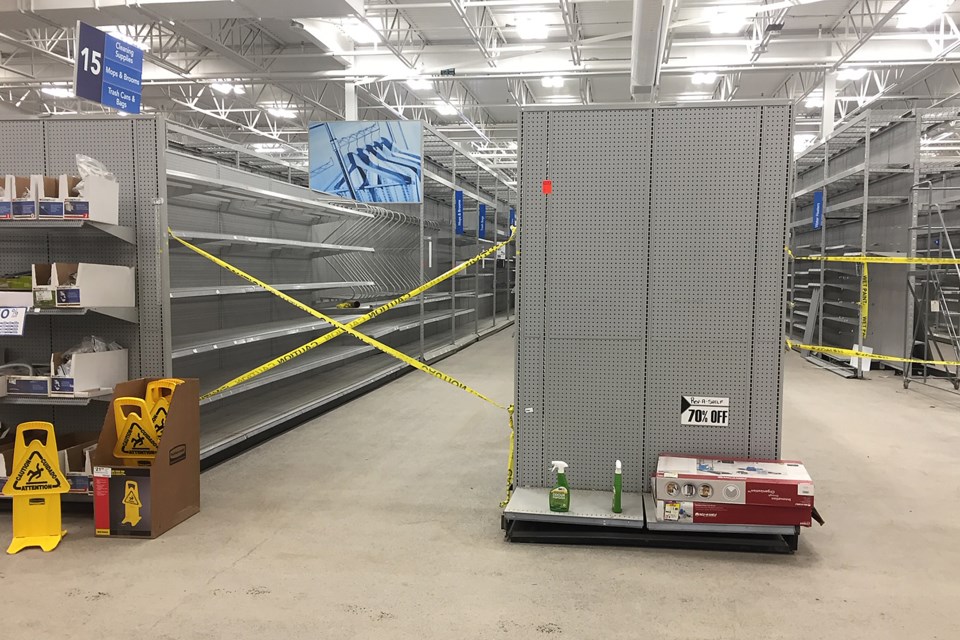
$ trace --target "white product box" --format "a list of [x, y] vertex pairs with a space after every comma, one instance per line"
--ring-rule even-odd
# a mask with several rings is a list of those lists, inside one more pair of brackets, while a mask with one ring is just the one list
[[7, 394], [7, 376], [0, 376], [0, 397], [5, 397]]
[[89, 176], [84, 182], [83, 196], [78, 192], [77, 185], [81, 180], [78, 176], [62, 175], [57, 178], [45, 177], [38, 185], [38, 218], [45, 219], [87, 220], [115, 225], [118, 224], [119, 192], [119, 183], [97, 176]]
[[54, 353], [51, 358], [51, 380], [50, 395], [57, 397], [72, 397], [78, 394], [86, 395], [90, 392], [112, 389], [115, 385], [128, 379], [128, 349], [95, 353], [79, 353], [72, 356], [71, 376], [57, 376], [58, 367], [63, 363], [62, 353]]
[[32, 291], [10, 290], [0, 289], [0, 307], [22, 307], [29, 308], [34, 306], [34, 296]]
[[743, 504], [788, 507], [812, 507], [814, 503], [814, 484], [801, 461], [778, 460], [718, 458], [676, 454], [662, 454], [658, 460], [657, 470], [653, 477], [654, 492], [657, 499], [675, 502], [684, 501], [710, 503]]
[[6, 389], [8, 395], [49, 396], [50, 386], [50, 377], [46, 376], [6, 376]]
[[4, 180], [4, 198], [0, 207], [0, 220], [27, 220], [36, 219], [37, 211], [36, 180], [43, 176], [21, 176], [5, 175]]
[[[55, 263], [53, 264], [33, 264], [34, 304], [38, 307], [119, 307], [130, 308], [135, 306], [135, 269], [130, 267], [84, 263]], [[72, 275], [76, 273], [76, 282], [72, 283]]]

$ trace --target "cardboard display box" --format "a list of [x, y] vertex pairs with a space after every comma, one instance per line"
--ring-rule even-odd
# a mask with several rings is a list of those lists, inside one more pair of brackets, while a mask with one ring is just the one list
[[77, 393], [111, 389], [128, 378], [128, 349], [112, 351], [74, 354], [71, 359], [71, 376], [57, 376], [58, 367], [63, 363], [63, 354], [58, 352], [51, 356], [51, 374], [50, 395], [57, 397], [74, 397]]
[[659, 457], [657, 470], [653, 477], [654, 492], [657, 500], [792, 507], [812, 507], [814, 503], [814, 483], [800, 461], [747, 459], [736, 460], [671, 454], [663, 454]]
[[84, 195], [80, 195], [77, 186], [81, 180], [79, 176], [60, 175], [59, 178], [45, 177], [38, 183], [38, 218], [43, 219], [87, 220], [117, 225], [118, 221], [119, 197], [119, 183], [97, 176], [89, 176], [84, 182]]
[[[150, 467], [125, 466], [113, 454], [117, 439], [116, 422], [112, 403], [108, 411], [93, 458], [94, 472], [94, 511], [96, 536], [155, 538], [199, 511], [200, 498], [199, 417], [199, 383], [197, 379], [186, 379], [174, 392], [156, 457]], [[113, 397], [145, 397], [146, 385], [156, 377], [125, 382], [116, 386]]]
[[0, 221], [7, 220], [28, 220], [37, 218], [36, 180], [42, 176], [21, 176], [5, 175], [0, 177], [0, 185], [4, 190], [4, 194], [0, 199]]
[[657, 520], [661, 522], [671, 522], [681, 524], [765, 525], [772, 526], [799, 526], [810, 527], [812, 523], [812, 507], [776, 507], [747, 504], [731, 504], [704, 502], [678, 502], [657, 500]]
[[131, 308], [135, 306], [135, 269], [131, 267], [82, 263], [39, 263], [32, 265], [34, 302], [35, 306], [41, 308], [63, 307], [70, 308], [118, 307]]

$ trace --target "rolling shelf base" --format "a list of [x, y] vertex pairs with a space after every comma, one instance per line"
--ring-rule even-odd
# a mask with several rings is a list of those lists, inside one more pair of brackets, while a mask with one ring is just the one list
[[610, 511], [612, 492], [573, 490], [571, 497], [571, 512], [555, 513], [548, 510], [548, 488], [517, 488], [502, 514], [501, 524], [507, 541], [525, 543], [585, 544], [779, 553], [792, 553], [798, 549], [799, 527], [677, 524], [656, 521], [654, 501], [651, 494], [623, 493], [623, 513], [615, 514]]

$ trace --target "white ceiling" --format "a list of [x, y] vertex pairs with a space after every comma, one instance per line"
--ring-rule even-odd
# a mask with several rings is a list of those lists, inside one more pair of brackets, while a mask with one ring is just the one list
[[[632, 39], [633, 0], [369, 0], [202, 0], [191, 2], [104, 0], [0, 0], [0, 113], [56, 114], [100, 110], [95, 104], [48, 94], [52, 82], [68, 87], [72, 77], [74, 27], [78, 20], [119, 31], [149, 47], [146, 57], [144, 107], [244, 144], [281, 141], [288, 161], [303, 161], [309, 121], [343, 118], [355, 90], [360, 118], [423, 118], [508, 173], [512, 172], [518, 106], [530, 104], [586, 104], [630, 101], [631, 56], [649, 56], [657, 43]], [[953, 7], [927, 27], [902, 28], [900, 15], [923, 0], [769, 0], [663, 0], [662, 11], [670, 16], [654, 99], [661, 102], [786, 98], [799, 101], [798, 131], [818, 133], [822, 114], [818, 101], [825, 75], [839, 73], [834, 121], [871, 105], [905, 108], [955, 101], [960, 89], [960, 36]], [[718, 14], [734, 11], [740, 16], [729, 34], [710, 33]], [[352, 18], [376, 32], [366, 44], [339, 23]], [[523, 39], [517, 21], [547, 29], [540, 39]], [[218, 81], [240, 87], [241, 94], [216, 92], [210, 85]], [[442, 115], [433, 107], [443, 101], [456, 106], [455, 115]], [[560, 76], [560, 86], [542, 87], [543, 76]], [[712, 73], [706, 84], [693, 84], [693, 73]], [[419, 75], [426, 84], [414, 90], [405, 81]], [[284, 107], [293, 117], [272, 115], [269, 108]]]

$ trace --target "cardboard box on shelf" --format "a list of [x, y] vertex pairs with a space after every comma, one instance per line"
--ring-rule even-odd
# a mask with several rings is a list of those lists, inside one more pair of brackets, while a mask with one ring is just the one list
[[18, 220], [29, 220], [37, 218], [37, 209], [36, 180], [43, 176], [7, 176], [7, 184], [12, 186], [11, 211], [11, 219]]
[[58, 436], [58, 457], [61, 470], [69, 481], [71, 493], [90, 493], [92, 489], [93, 470], [92, 455], [96, 448], [99, 432], [73, 433]]
[[787, 507], [778, 506], [774, 507], [749, 504], [730, 504], [706, 502], [668, 501], [657, 499], [657, 521], [684, 524], [707, 524], [781, 526], [799, 526], [810, 527], [812, 523], [812, 507], [793, 506]]
[[8, 375], [6, 378], [6, 389], [8, 395], [33, 396], [49, 396], [50, 392], [50, 376], [16, 376]]
[[119, 183], [93, 174], [83, 181], [83, 194], [76, 188], [81, 182], [81, 177], [63, 174], [57, 178], [46, 177], [39, 183], [38, 204], [38, 218], [46, 219], [87, 220], [116, 225], [119, 218]]
[[13, 219], [13, 196], [15, 189], [13, 180], [13, 176], [5, 175], [0, 175], [0, 221]]
[[[126, 466], [113, 455], [117, 439], [116, 420], [112, 404], [107, 413], [93, 458], [94, 472], [94, 505], [95, 533], [99, 536], [154, 538], [199, 512], [200, 498], [199, 469], [199, 383], [197, 379], [186, 379], [173, 394], [156, 457], [150, 467]], [[145, 397], [147, 384], [157, 377], [124, 382], [116, 386], [113, 397]]]
[[58, 352], [51, 355], [51, 382], [50, 395], [57, 397], [72, 397], [83, 392], [84, 396], [90, 392], [113, 388], [120, 382], [128, 379], [128, 349], [90, 353], [76, 353], [71, 358], [71, 370], [68, 376], [58, 375], [58, 369], [63, 363], [63, 354]]
[[655, 497], [659, 500], [735, 504], [745, 504], [786, 507], [812, 507], [814, 503], [814, 483], [801, 462], [786, 460], [737, 459], [673, 454], [661, 454], [653, 481]]
[[131, 267], [85, 263], [68, 263], [61, 262], [52, 264], [46, 263], [37, 263], [32, 266], [34, 301], [35, 306], [42, 308], [62, 307], [69, 308], [121, 307], [128, 308], [135, 306], [135, 269]]

